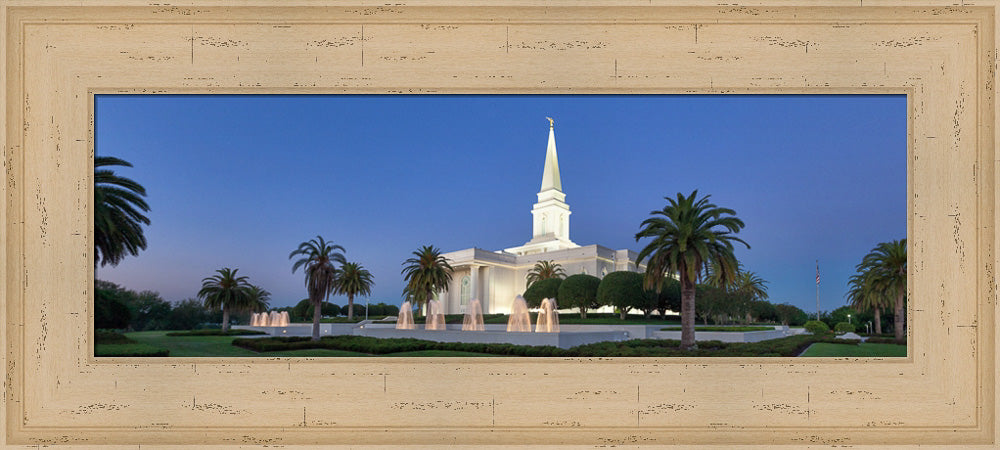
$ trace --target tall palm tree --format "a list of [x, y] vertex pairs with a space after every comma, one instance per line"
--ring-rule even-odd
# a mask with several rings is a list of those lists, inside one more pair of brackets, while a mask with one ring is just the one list
[[132, 167], [130, 163], [119, 158], [96, 156], [94, 160], [94, 223], [95, 267], [99, 264], [103, 266], [108, 264], [115, 266], [128, 254], [137, 255], [139, 250], [146, 248], [147, 244], [142, 225], [149, 225], [150, 221], [143, 213], [149, 211], [149, 207], [143, 198], [146, 194], [145, 188], [133, 180], [116, 175], [109, 167], [114, 166]]
[[229, 316], [231, 311], [237, 311], [247, 309], [252, 305], [248, 291], [249, 287], [248, 277], [236, 275], [238, 269], [223, 268], [216, 271], [217, 275], [204, 278], [202, 287], [197, 296], [204, 300], [205, 307], [212, 309], [221, 308], [223, 312], [223, 320], [222, 329], [224, 333], [229, 330]]
[[453, 270], [446, 258], [442, 256], [440, 250], [432, 246], [423, 246], [412, 253], [413, 257], [404, 260], [402, 273], [407, 284], [404, 292], [412, 295], [414, 301], [421, 306], [433, 298], [434, 291], [447, 291], [452, 278]]
[[[876, 334], [882, 334], [881, 319], [881, 313], [882, 309], [889, 307], [892, 302], [891, 296], [884, 291], [883, 285], [873, 282], [873, 278], [869, 272], [860, 272], [850, 277], [848, 284], [848, 291], [846, 295], [849, 305], [859, 312], [872, 311], [874, 315], [875, 329]], [[859, 271], [861, 267], [859, 264]]]
[[745, 311], [747, 324], [752, 322], [752, 316], [751, 305], [753, 301], [767, 299], [768, 295], [766, 286], [767, 282], [751, 271], [743, 271], [738, 269], [736, 275], [732, 281], [731, 286], [732, 291], [739, 296], [746, 306]]
[[735, 275], [738, 265], [734, 252], [734, 242], [739, 242], [749, 247], [747, 243], [735, 236], [745, 225], [735, 214], [733, 209], [721, 208], [709, 202], [710, 194], [698, 199], [696, 189], [688, 196], [678, 193], [675, 199], [664, 197], [669, 202], [662, 210], [650, 212], [651, 217], [642, 222], [641, 229], [635, 236], [636, 241], [648, 237], [653, 239], [642, 249], [637, 258], [638, 263], [648, 258], [645, 281], [647, 289], [660, 289], [662, 279], [669, 273], [678, 273], [681, 284], [682, 349], [696, 349], [694, 331], [695, 307], [695, 286], [705, 266], [713, 263], [717, 269], [717, 276], [722, 283], [728, 283]]
[[300, 258], [294, 262], [292, 270], [293, 274], [299, 267], [304, 267], [305, 277], [305, 284], [310, 302], [313, 306], [313, 320], [312, 341], [319, 341], [319, 327], [321, 315], [321, 304], [336, 288], [339, 276], [339, 270], [334, 263], [345, 264], [344, 248], [324, 240], [320, 235], [316, 239], [301, 243], [298, 248], [290, 253], [289, 260], [298, 255]]
[[256, 285], [249, 285], [247, 289], [247, 294], [249, 298], [247, 309], [250, 312], [266, 312], [269, 308], [270, 292]]
[[565, 278], [566, 274], [561, 265], [549, 260], [544, 260], [536, 263], [532, 269], [527, 273], [526, 277], [527, 283], [525, 288], [529, 287], [534, 283], [545, 279], [558, 278]]
[[904, 304], [907, 281], [907, 261], [906, 238], [903, 239], [880, 243], [869, 252], [858, 266], [860, 272], [870, 273], [871, 281], [876, 288], [881, 290], [894, 299], [894, 332], [896, 341], [901, 343], [905, 338], [904, 328], [905, 324], [905, 309]]
[[342, 265], [340, 272], [340, 277], [336, 287], [334, 293], [339, 294], [343, 294], [348, 296], [348, 319], [353, 320], [353, 303], [355, 295], [370, 295], [374, 284], [372, 274], [358, 263], [346, 262]]

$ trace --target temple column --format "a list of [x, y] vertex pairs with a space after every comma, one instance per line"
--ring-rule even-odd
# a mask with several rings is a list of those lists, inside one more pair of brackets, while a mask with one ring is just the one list
[[[478, 271], [479, 267], [475, 265], [470, 265], [470, 297], [469, 301], [479, 298], [478, 293], [479, 286], [478, 275]], [[466, 305], [461, 305], [461, 309], [464, 314]]]

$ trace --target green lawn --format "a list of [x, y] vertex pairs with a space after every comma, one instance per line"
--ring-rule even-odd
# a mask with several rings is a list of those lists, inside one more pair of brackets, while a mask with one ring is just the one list
[[863, 343], [856, 345], [837, 344], [825, 343], [814, 343], [800, 356], [807, 357], [906, 357], [906, 345], [888, 344]]

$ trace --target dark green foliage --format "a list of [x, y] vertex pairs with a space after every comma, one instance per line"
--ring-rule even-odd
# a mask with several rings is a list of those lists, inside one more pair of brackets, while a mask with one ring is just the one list
[[834, 330], [835, 332], [840, 333], [855, 332], [855, 327], [853, 324], [845, 322], [840, 322], [835, 325]]
[[[309, 299], [303, 299], [293, 307], [290, 313], [290, 321], [295, 322], [311, 322], [314, 308]], [[346, 316], [347, 305], [342, 308], [334, 303], [322, 302], [321, 311], [321, 315], [325, 317], [336, 317], [341, 315], [342, 309]]]
[[779, 321], [783, 324], [787, 325], [796, 326], [802, 325], [809, 320], [807, 313], [795, 306], [785, 303], [775, 305], [775, 312]]
[[824, 334], [830, 331], [829, 326], [824, 322], [815, 320], [811, 320], [805, 323], [804, 328], [809, 332], [815, 335], [819, 335]]
[[586, 310], [593, 309], [603, 306], [597, 300], [597, 292], [601, 280], [597, 277], [585, 274], [578, 274], [567, 277], [560, 285], [558, 289], [557, 304], [559, 308], [579, 308], [582, 318], [586, 318]]
[[623, 318], [630, 309], [651, 310], [655, 307], [655, 299], [648, 295], [643, 289], [643, 276], [639, 273], [628, 271], [617, 271], [606, 274], [600, 281], [597, 292], [597, 303], [603, 305], [613, 305], [619, 309]]
[[[723, 327], [703, 326], [696, 326], [694, 331], [719, 332], [740, 332], [763, 331], [774, 331], [774, 327], [756, 326], [727, 326]], [[660, 329], [663, 331], [681, 331], [682, 327], [669, 327]]]
[[96, 288], [95, 291], [95, 328], [118, 329], [124, 329], [128, 327], [132, 317], [131, 312], [122, 297], [116, 290]]
[[682, 351], [678, 340], [639, 339], [617, 342], [603, 342], [564, 349], [548, 346], [525, 346], [508, 344], [443, 343], [405, 338], [382, 339], [362, 336], [326, 336], [317, 341], [311, 341], [306, 337], [279, 337], [254, 339], [236, 338], [231, 344], [259, 352], [299, 350], [319, 348], [357, 352], [378, 355], [382, 354], [431, 350], [460, 351], [510, 356], [555, 357], [696, 356], [749, 357], [772, 356], [796, 356], [814, 342], [826, 342], [850, 345], [857, 345], [858, 340], [842, 340], [824, 336], [798, 335], [754, 343], [725, 343], [717, 341], [700, 341], [695, 351]]
[[179, 336], [229, 336], [252, 335], [263, 335], [268, 334], [262, 331], [239, 329], [230, 329], [224, 332], [220, 329], [205, 329], [201, 330], [181, 331], [173, 332], [169, 332], [164, 335], [176, 337]]
[[666, 311], [671, 311], [675, 313], [679, 313], [681, 309], [681, 285], [680, 281], [672, 277], [664, 277], [660, 286], [660, 292], [657, 294], [653, 289], [648, 294], [655, 297], [656, 304], [655, 308], [661, 315], [661, 317], [665, 317]]
[[399, 307], [395, 305], [387, 304], [383, 302], [378, 302], [380, 303], [368, 305], [368, 312], [369, 316], [398, 316], [399, 312]]
[[101, 329], [96, 329], [94, 335], [94, 340], [95, 344], [119, 344], [134, 343], [136, 342], [123, 334], [113, 330]]
[[[843, 306], [828, 312], [823, 312], [821, 315], [821, 320], [827, 324], [832, 329], [837, 323], [844, 322], [851, 322], [853, 323], [857, 313], [851, 306]], [[852, 317], [852, 320], [848, 320], [849, 313]]]
[[95, 357], [165, 357], [169, 356], [169, 350], [151, 346], [146, 344], [136, 343], [128, 344], [99, 344], [95, 345]]
[[765, 322], [769, 323], [778, 321], [778, 316], [776, 306], [765, 300], [750, 300], [750, 314], [755, 321], [759, 323], [761, 322]]
[[111, 166], [133, 167], [130, 163], [115, 157], [94, 156], [94, 251], [95, 264], [116, 266], [126, 255], [136, 255], [147, 246], [143, 225], [150, 225], [150, 220], [142, 213], [149, 212], [149, 207], [143, 198], [146, 194], [145, 188], [133, 180], [116, 175]]
[[[547, 278], [532, 283], [524, 292], [523, 296], [529, 308], [536, 308], [540, 307], [541, 301], [546, 298], [558, 299], [558, 290], [563, 281], [561, 278]], [[557, 301], [557, 305], [561, 305], [562, 304]]]

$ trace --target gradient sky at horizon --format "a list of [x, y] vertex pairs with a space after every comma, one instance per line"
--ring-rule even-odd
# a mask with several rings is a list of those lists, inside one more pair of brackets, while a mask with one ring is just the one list
[[554, 118], [563, 189], [571, 209], [570, 238], [578, 244], [640, 250], [647, 241], [634, 241], [640, 222], [665, 205], [664, 197], [699, 190], [720, 206], [732, 208], [747, 225], [740, 235], [752, 248], [737, 247], [737, 256], [746, 267], [768, 281], [769, 300], [815, 311], [815, 269], [819, 259], [821, 310], [843, 306], [847, 280], [862, 257], [879, 242], [903, 238], [906, 232], [906, 98], [901, 95], [803, 96], [736, 95], [698, 96], [169, 96], [97, 95], [95, 116], [97, 154], [129, 160], [135, 167], [115, 170], [145, 186], [151, 208], [147, 250], [115, 267], [98, 267], [97, 276], [135, 290], [154, 290], [172, 302], [195, 296], [203, 279], [222, 267], [232, 267], [272, 293], [272, 306], [289, 306], [306, 297], [302, 272], [292, 273], [288, 254], [301, 242], [319, 235], [345, 247], [347, 260], [361, 263], [375, 275], [371, 302], [401, 303], [401, 263], [421, 245], [434, 245], [446, 252], [472, 247], [494, 250], [520, 245], [531, 238], [531, 208], [540, 185], [550, 116]]

